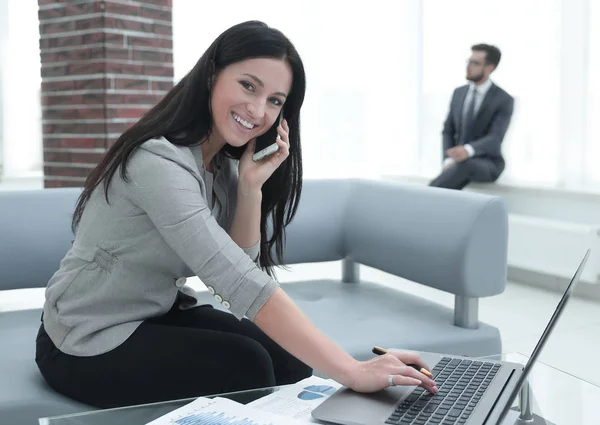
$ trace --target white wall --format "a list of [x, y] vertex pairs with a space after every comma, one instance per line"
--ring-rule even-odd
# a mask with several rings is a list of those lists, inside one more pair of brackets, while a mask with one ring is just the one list
[[4, 66], [2, 66], [6, 61], [8, 45], [8, 0], [0, 0], [0, 182], [2, 178], [4, 164], [4, 127], [5, 117], [4, 119], [5, 87], [6, 82]]
[[587, 148], [584, 156], [585, 164], [585, 168], [589, 173], [588, 178], [594, 182], [594, 184], [600, 187], [600, 168], [599, 164], [600, 152], [600, 53], [600, 0], [591, 1], [588, 13], [589, 43], [587, 43], [589, 69], [586, 76], [587, 88], [588, 92], [587, 103], [586, 127], [588, 138]]

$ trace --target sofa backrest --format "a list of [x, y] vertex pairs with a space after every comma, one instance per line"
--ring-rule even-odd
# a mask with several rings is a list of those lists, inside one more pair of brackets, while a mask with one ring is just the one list
[[58, 268], [59, 264], [71, 245], [73, 238], [70, 225], [76, 201], [82, 190], [73, 188], [61, 188], [59, 189], [48, 189], [17, 191], [0, 191], [0, 290], [40, 287], [44, 287]]
[[504, 290], [507, 274], [508, 221], [503, 199], [497, 197], [429, 187], [401, 185], [393, 182], [371, 181], [353, 181], [344, 223], [344, 256], [354, 261], [422, 284], [458, 295], [470, 297], [482, 297], [496, 295]]
[[[402, 185], [389, 182], [361, 180], [306, 180], [297, 214], [288, 228], [284, 264], [336, 261], [345, 258], [417, 282], [455, 294], [470, 297], [483, 297], [501, 293], [505, 288], [508, 238], [507, 213], [501, 198], [452, 190]], [[81, 189], [45, 189], [28, 191], [0, 191], [0, 290], [45, 286], [69, 248], [73, 237], [70, 227], [73, 210]]]
[[288, 228], [287, 246], [284, 258], [286, 264], [339, 260], [345, 258], [423, 284], [461, 296], [480, 297], [496, 295], [504, 290], [507, 272], [508, 220], [503, 200], [498, 197], [428, 187], [404, 185], [377, 180], [307, 180], [304, 185], [302, 198], [295, 218]]
[[[43, 287], [58, 269], [60, 262], [70, 247], [73, 236], [70, 225], [76, 201], [81, 192], [79, 188], [62, 188], [18, 191], [0, 191], [0, 290]], [[288, 241], [284, 257], [285, 264], [341, 260], [343, 256], [344, 250], [341, 224], [351, 185], [349, 181], [325, 180], [321, 181], [309, 180], [304, 183], [298, 217], [287, 233]]]
[[[58, 268], [61, 260], [69, 249], [73, 236], [70, 226], [75, 204], [82, 189], [66, 188], [17, 191], [0, 191], [0, 290], [40, 287], [44, 287]], [[352, 182], [344, 180], [306, 180], [303, 186], [303, 192], [297, 217], [287, 232], [288, 243], [284, 255], [284, 263], [288, 264], [339, 260], [344, 258], [343, 231], [342, 223]]]

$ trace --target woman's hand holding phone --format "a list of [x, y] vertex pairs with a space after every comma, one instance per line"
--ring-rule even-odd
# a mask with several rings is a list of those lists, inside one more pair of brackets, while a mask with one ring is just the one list
[[239, 173], [238, 191], [246, 191], [250, 193], [254, 191], [260, 191], [264, 183], [282, 163], [286, 160], [289, 155], [289, 129], [287, 121], [283, 119], [277, 129], [278, 135], [275, 142], [278, 146], [278, 150], [265, 158], [258, 161], [253, 161], [256, 140], [253, 139], [249, 141], [241, 158], [238, 169]]

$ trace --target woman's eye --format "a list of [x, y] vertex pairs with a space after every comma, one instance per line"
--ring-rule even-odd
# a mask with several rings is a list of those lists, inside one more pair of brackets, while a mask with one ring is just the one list
[[246, 89], [250, 91], [254, 91], [254, 86], [250, 83], [246, 81], [241, 81], [240, 84]]
[[280, 99], [276, 98], [271, 98], [271, 102], [275, 105], [278, 106], [282, 105], [282, 103]]

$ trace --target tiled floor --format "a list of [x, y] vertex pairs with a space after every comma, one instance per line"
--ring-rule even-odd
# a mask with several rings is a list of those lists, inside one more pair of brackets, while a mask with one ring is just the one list
[[[530, 354], [560, 298], [560, 294], [548, 292], [535, 288], [513, 283], [509, 283], [505, 292], [499, 296], [480, 300], [480, 319], [499, 328], [501, 332], [505, 352], [518, 352]], [[600, 303], [574, 297], [568, 305], [557, 327], [544, 350], [540, 360], [550, 365], [591, 382], [600, 385]], [[427, 297], [433, 301], [452, 307], [454, 301], [453, 296], [421, 285], [415, 284], [368, 267], [361, 266], [361, 278], [378, 282], [394, 287], [400, 290]], [[288, 272], [279, 270], [277, 274], [280, 281], [285, 282], [300, 280], [323, 278], [339, 278], [341, 267], [338, 262], [291, 266]], [[0, 294], [0, 311], [7, 310], [40, 307], [43, 302], [43, 289], [17, 291], [6, 291]], [[190, 283], [197, 289], [203, 288], [200, 281]]]

